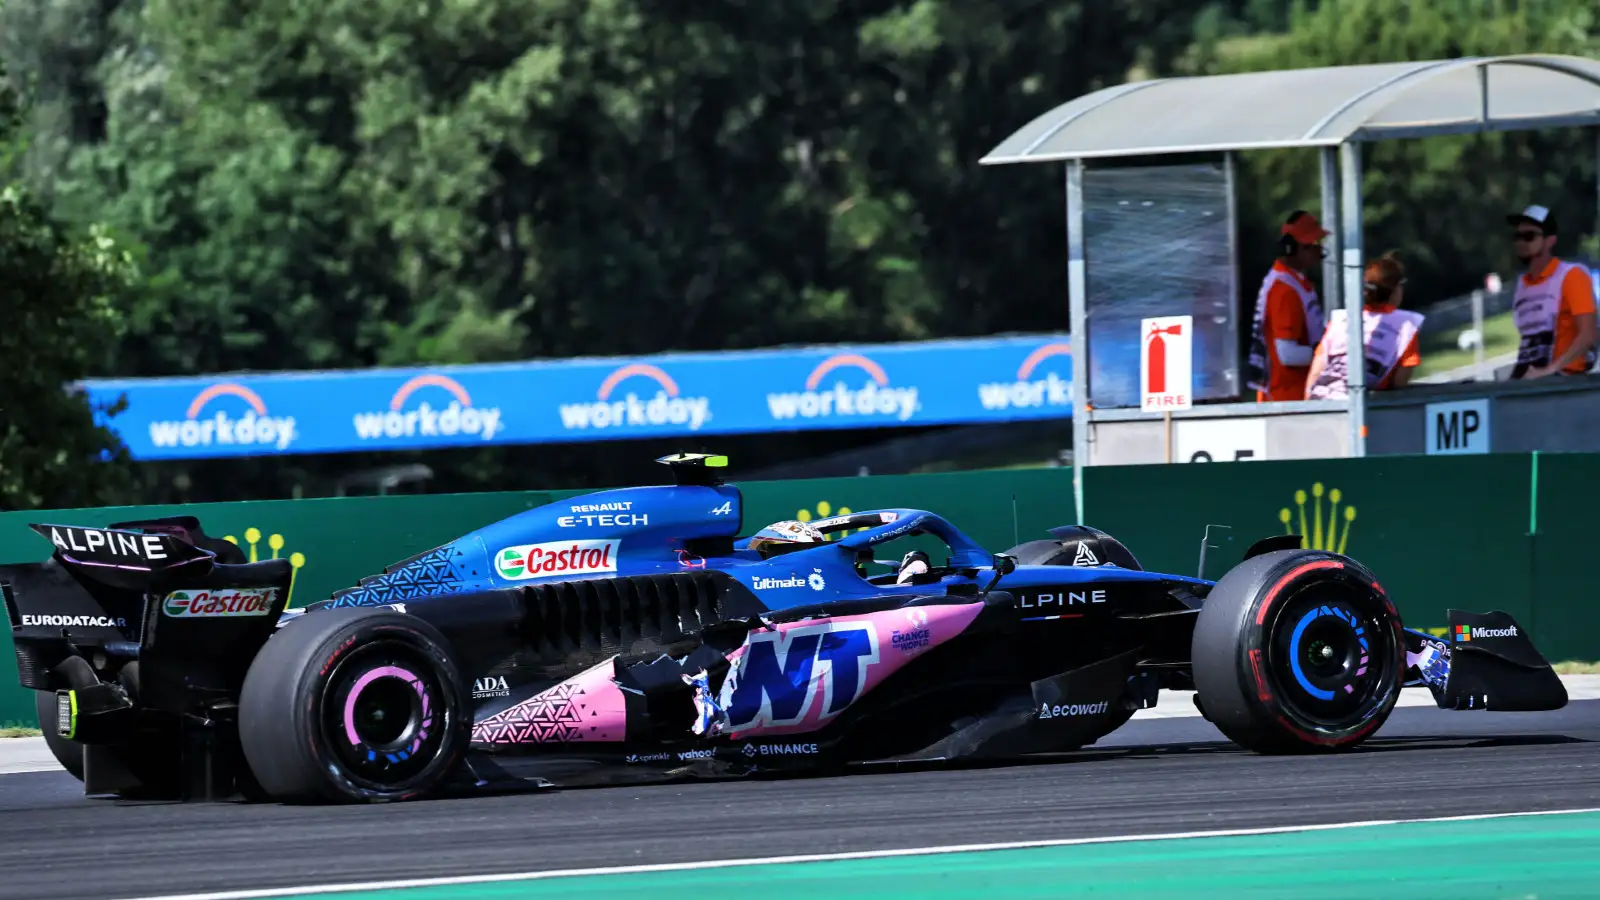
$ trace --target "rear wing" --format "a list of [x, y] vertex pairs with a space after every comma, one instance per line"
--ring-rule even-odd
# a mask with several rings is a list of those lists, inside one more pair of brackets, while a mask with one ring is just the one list
[[9, 619], [21, 686], [39, 691], [66, 688], [61, 669], [73, 657], [99, 659], [98, 667], [137, 661], [139, 705], [176, 712], [194, 712], [200, 703], [235, 696], [251, 659], [275, 627], [287, 604], [293, 566], [282, 558], [249, 563], [236, 545], [206, 536], [194, 517], [175, 517], [101, 527], [33, 523], [29, 527], [55, 549], [45, 561], [0, 565], [0, 595]]
[[166, 575], [179, 573], [186, 577], [203, 577], [218, 562], [216, 554], [172, 533], [135, 531], [124, 528], [104, 528], [49, 524], [30, 524], [30, 528], [53, 545], [56, 559], [86, 576], [109, 586], [133, 590], [142, 589]]

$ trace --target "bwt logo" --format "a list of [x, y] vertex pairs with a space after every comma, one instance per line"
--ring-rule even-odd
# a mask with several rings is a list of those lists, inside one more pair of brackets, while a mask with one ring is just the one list
[[[150, 422], [149, 429], [152, 442], [156, 447], [187, 447], [221, 445], [265, 446], [281, 451], [287, 449], [296, 436], [294, 417], [271, 417], [263, 400], [249, 388], [232, 382], [215, 384], [204, 389], [191, 402], [183, 420], [161, 420]], [[220, 410], [211, 417], [200, 419], [201, 410], [215, 398], [229, 396], [241, 399], [248, 407], [241, 416], [230, 416], [228, 412]]]
[[1008, 383], [990, 383], [977, 385], [980, 401], [985, 410], [1026, 409], [1042, 407], [1066, 407], [1072, 404], [1071, 379], [1058, 376], [1054, 371], [1046, 373], [1044, 379], [1030, 380], [1036, 368], [1046, 360], [1056, 357], [1070, 357], [1072, 347], [1065, 343], [1050, 343], [1035, 349], [1019, 367], [1015, 381]]
[[[653, 364], [628, 364], [609, 374], [598, 389], [598, 401], [559, 405], [563, 427], [570, 430], [591, 428], [602, 429], [625, 426], [654, 426], [673, 425], [686, 426], [691, 432], [700, 429], [711, 417], [708, 397], [680, 397], [680, 388], [667, 373]], [[633, 377], [650, 378], [658, 387], [653, 397], [642, 399], [631, 391], [613, 401], [612, 394], [621, 383]]]
[[[388, 411], [372, 411], [354, 414], [354, 426], [360, 440], [374, 440], [388, 438], [476, 435], [487, 441], [505, 429], [499, 407], [475, 408], [467, 390], [454, 379], [438, 374], [424, 374], [411, 378], [392, 395]], [[424, 399], [414, 410], [402, 410], [403, 406], [413, 393], [428, 387], [441, 388], [452, 396], [449, 404], [442, 408], [436, 408]]]
[[729, 672], [718, 699], [728, 715], [728, 731], [757, 726], [784, 726], [799, 723], [821, 698], [823, 720], [838, 714], [858, 698], [865, 688], [869, 665], [879, 662], [878, 636], [869, 624], [831, 624], [796, 626], [786, 631], [751, 634], [743, 654]]
[[[767, 399], [771, 416], [777, 420], [839, 416], [884, 416], [906, 421], [919, 409], [917, 388], [888, 387], [889, 378], [879, 364], [867, 357], [857, 354], [840, 354], [828, 358], [818, 365], [807, 378], [804, 391], [789, 393], [768, 393]], [[833, 382], [831, 390], [818, 390], [824, 379], [835, 370], [846, 367], [861, 369], [868, 377], [857, 390], [847, 386], [842, 375]]]

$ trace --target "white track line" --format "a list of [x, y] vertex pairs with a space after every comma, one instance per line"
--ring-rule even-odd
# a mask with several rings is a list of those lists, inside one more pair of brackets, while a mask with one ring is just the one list
[[1600, 808], [1573, 809], [1371, 821], [1157, 834], [1145, 834], [883, 850], [708, 861], [540, 871], [487, 875], [459, 876], [268, 889], [140, 897], [132, 900], [234, 900], [367, 891], [384, 891], [582, 876], [638, 874], [749, 866], [870, 859], [969, 852], [1041, 848], [1125, 842], [1265, 835], [1333, 830], [1401, 824], [1424, 824], [1587, 813], [1600, 813]]

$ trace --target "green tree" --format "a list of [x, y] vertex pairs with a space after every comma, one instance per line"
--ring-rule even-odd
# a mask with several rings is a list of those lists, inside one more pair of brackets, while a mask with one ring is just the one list
[[[1600, 250], [1593, 231], [1596, 219], [1594, 134], [1587, 128], [1380, 142], [1365, 148], [1363, 189], [1365, 242], [1372, 255], [1396, 248], [1408, 265], [1407, 305], [1420, 306], [1479, 288], [1486, 272], [1514, 273], [1504, 216], [1533, 202], [1551, 206], [1566, 224], [1557, 252], [1564, 255]], [[1199, 43], [1185, 64], [1193, 71], [1247, 71], [1533, 53], [1562, 53], [1592, 57], [1600, 44], [1600, 13], [1591, 0], [1544, 0], [1538, 4], [1505, 0], [1414, 0], [1406, 5], [1376, 0], [1325, 0], [1313, 8], [1294, 3], [1289, 31], [1280, 35]], [[1315, 151], [1266, 151], [1241, 155], [1241, 219], [1247, 287], [1253, 296], [1255, 284], [1248, 272], [1260, 272], [1270, 263], [1272, 234], [1290, 209], [1320, 207], [1320, 169]]]
[[[105, 369], [115, 352], [122, 329], [118, 302], [135, 277], [131, 258], [104, 229], [95, 227], [82, 234], [60, 224], [20, 186], [0, 183], [0, 360], [0, 508], [96, 505], [124, 501], [131, 479], [124, 450], [114, 435], [95, 421], [96, 412], [82, 396], [63, 389], [70, 382]], [[0, 67], [0, 166], [16, 156], [23, 139], [24, 105]]]

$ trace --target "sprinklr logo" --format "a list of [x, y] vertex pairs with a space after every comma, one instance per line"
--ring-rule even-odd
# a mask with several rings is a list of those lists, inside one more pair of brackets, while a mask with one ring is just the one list
[[[851, 417], [891, 418], [906, 422], [919, 408], [917, 387], [889, 387], [889, 377], [878, 363], [860, 354], [837, 354], [823, 361], [808, 375], [803, 392], [769, 393], [767, 399], [771, 416], [775, 420]], [[840, 368], [861, 370], [866, 376], [858, 389], [848, 386], [842, 373], [836, 376], [829, 389], [823, 387], [824, 379]]]
[[1032, 379], [1034, 372], [1045, 361], [1054, 358], [1070, 359], [1071, 349], [1069, 344], [1058, 342], [1039, 347], [1029, 354], [1019, 368], [1014, 382], [979, 384], [978, 389], [981, 405], [988, 410], [1025, 409], [1044, 407], [1068, 407], [1072, 402], [1070, 378], [1064, 378], [1053, 371], [1048, 371], [1042, 379]]
[[[388, 411], [372, 411], [355, 414], [353, 421], [359, 440], [369, 440], [466, 435], [477, 435], [486, 442], [505, 429], [499, 407], [475, 408], [467, 390], [458, 382], [447, 376], [430, 373], [416, 376], [404, 383], [391, 397]], [[451, 399], [447, 406], [436, 408], [424, 398], [414, 410], [402, 409], [411, 395], [425, 388], [437, 388], [447, 392]]]
[[1317, 549], [1344, 554], [1351, 526], [1356, 516], [1356, 509], [1348, 504], [1343, 511], [1344, 527], [1341, 531], [1337, 526], [1341, 514], [1339, 508], [1342, 498], [1341, 490], [1335, 488], [1328, 494], [1331, 505], [1326, 514], [1326, 532], [1324, 531], [1323, 484], [1319, 482], [1313, 484], [1311, 492], [1313, 499], [1310, 522], [1308, 524], [1306, 507], [1307, 495], [1305, 490], [1297, 490], [1294, 495], [1299, 519], [1287, 508], [1280, 509], [1279, 519], [1285, 528], [1285, 534], [1302, 534], [1302, 549]]
[[[186, 411], [184, 420], [153, 420], [149, 425], [150, 438], [155, 447], [209, 447], [215, 445], [263, 447], [281, 451], [287, 449], [297, 435], [294, 417], [276, 417], [269, 415], [267, 405], [255, 391], [236, 383], [226, 382], [212, 385], [201, 391], [191, 402]], [[240, 414], [231, 415], [225, 410], [218, 410], [214, 415], [204, 419], [199, 417], [202, 410], [214, 400], [223, 397], [233, 397], [243, 401], [247, 408]]]

